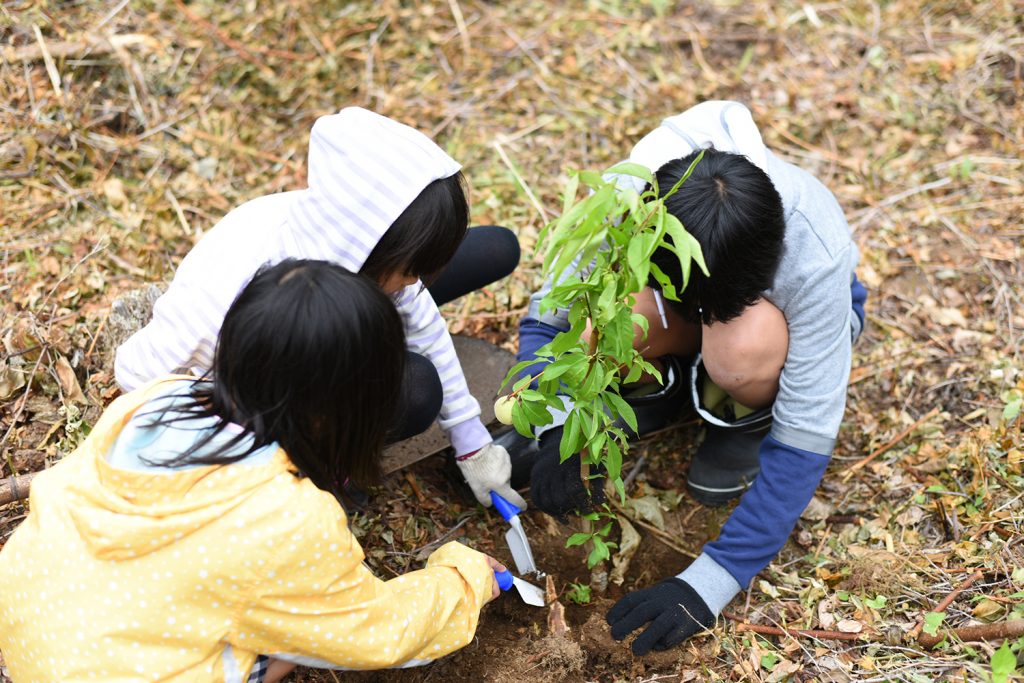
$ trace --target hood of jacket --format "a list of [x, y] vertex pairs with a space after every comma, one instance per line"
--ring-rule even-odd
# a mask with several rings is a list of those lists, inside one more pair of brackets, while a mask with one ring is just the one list
[[[119, 398], [107, 410], [79, 449], [56, 466], [38, 476], [32, 487], [33, 510], [43, 518], [48, 513], [71, 520], [80, 538], [94, 557], [109, 560], [127, 560], [156, 552], [181, 539], [213, 524], [254, 497], [266, 493], [265, 485], [278, 476], [292, 477], [294, 469], [284, 452], [273, 447], [254, 465], [201, 466], [178, 469], [117, 467], [110, 463], [125, 448], [137, 448], [139, 443], [146, 444], [141, 455], [164, 455], [165, 437], [154, 433], [148, 443], [135, 437], [126, 445], [119, 442], [120, 435], [139, 429], [132, 417], [154, 397], [169, 392], [168, 380], [161, 380]], [[169, 389], [184, 390], [190, 385], [178, 379]]]
[[336, 114], [320, 117], [312, 127], [308, 157], [308, 188], [295, 193], [289, 207], [288, 220], [291, 229], [289, 255], [300, 257], [330, 258], [354, 272], [359, 270], [384, 233], [430, 182], [456, 174], [462, 167], [422, 132], [365, 109], [350, 106]]
[[664, 119], [661, 125], [642, 138], [635, 146], [630, 155], [630, 161], [642, 165], [655, 172], [667, 162], [683, 157], [696, 150], [712, 147], [720, 151], [743, 155], [768, 174], [768, 153], [751, 113], [743, 104], [733, 101], [708, 101], [699, 104], [678, 115]]

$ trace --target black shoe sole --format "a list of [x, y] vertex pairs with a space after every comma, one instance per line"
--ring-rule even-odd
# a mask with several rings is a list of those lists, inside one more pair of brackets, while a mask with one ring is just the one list
[[703, 505], [710, 507], [721, 507], [740, 497], [749, 489], [753, 482], [749, 484], [744, 484], [737, 488], [724, 489], [717, 489], [708, 487], [704, 487], [687, 480], [687, 489], [694, 499]]

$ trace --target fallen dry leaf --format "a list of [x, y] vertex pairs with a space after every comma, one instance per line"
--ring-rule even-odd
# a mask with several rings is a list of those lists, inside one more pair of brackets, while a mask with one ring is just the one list
[[55, 364], [55, 368], [65, 400], [80, 404], [86, 404], [87, 400], [80, 386], [74, 371], [67, 359], [63, 356], [59, 356]]
[[857, 620], [849, 619], [843, 619], [838, 622], [836, 626], [838, 631], [846, 633], [860, 633], [863, 629], [863, 624]]
[[639, 548], [641, 537], [625, 516], [620, 516], [618, 520], [621, 531], [621, 536], [619, 542], [619, 547], [612, 559], [613, 568], [609, 576], [610, 581], [617, 585], [622, 585], [630, 565], [631, 559]]
[[25, 386], [25, 381], [24, 374], [21, 370], [13, 368], [9, 365], [8, 361], [0, 361], [0, 401], [8, 399]]

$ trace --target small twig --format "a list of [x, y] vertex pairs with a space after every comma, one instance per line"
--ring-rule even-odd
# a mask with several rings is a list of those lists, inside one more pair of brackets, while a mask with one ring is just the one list
[[158, 41], [152, 37], [140, 34], [126, 34], [109, 36], [87, 35], [77, 40], [67, 41], [56, 41], [45, 44], [46, 53], [40, 44], [17, 47], [5, 47], [1, 53], [5, 62], [32, 62], [44, 59], [47, 53], [53, 60], [68, 57], [77, 57], [86, 53], [93, 56], [111, 53], [118, 47], [129, 47], [141, 45], [151, 48], [158, 48]]
[[105, 328], [110, 316], [110, 311], [108, 310], [101, 321], [86, 353], [84, 358], [87, 362], [89, 360]]
[[540, 216], [542, 225], [546, 225], [549, 221], [548, 216], [546, 211], [532, 190], [520, 174], [504, 150], [500, 141], [496, 140], [492, 144], [502, 161], [513, 175], [517, 182], [523, 189], [532, 205], [537, 211]]
[[624, 490], [628, 490], [630, 486], [646, 463], [646, 455], [641, 455], [623, 482]]
[[[450, 529], [441, 536], [427, 544], [408, 553], [404, 553], [406, 555], [415, 557], [419, 557], [426, 551], [431, 552], [445, 543], [461, 529], [472, 517], [466, 516]], [[397, 554], [403, 554], [403, 553], [394, 553]]]
[[420, 488], [418, 483], [415, 479], [414, 475], [408, 471], [404, 471], [403, 476], [410, 485], [415, 496], [420, 504], [422, 504], [426, 501], [426, 497]]
[[1024, 620], [1011, 620], [988, 624], [976, 625], [938, 631], [935, 635], [921, 634], [917, 637], [917, 642], [923, 647], [930, 649], [951, 636], [965, 642], [989, 641], [1016, 638], [1024, 636]]
[[861, 639], [861, 634], [844, 632], [812, 629], [793, 629], [762, 625], [748, 623], [737, 615], [727, 612], [722, 612], [723, 616], [728, 619], [737, 622], [737, 631], [747, 631], [765, 635], [803, 637], [823, 639], [854, 641]]
[[55, 94], [58, 99], [63, 103], [63, 94], [60, 75], [39, 28], [37, 24], [33, 24], [33, 29], [45, 67]]
[[30, 491], [32, 481], [39, 472], [25, 474], [25, 475], [9, 477], [0, 481], [0, 506], [28, 498]]
[[679, 554], [695, 559], [698, 555], [690, 551], [677, 544], [670, 534], [649, 523], [630, 514], [628, 510], [618, 504], [615, 500], [610, 498], [609, 501], [612, 506], [621, 513], [625, 515], [633, 523], [649, 531], [662, 543]]
[[[977, 581], [983, 577], [983, 572], [977, 569], [974, 573], [963, 581], [931, 610], [931, 612], [943, 612], [956, 598], [961, 593]], [[909, 634], [911, 638], [919, 638], [924, 622], [923, 617], [914, 627]]]
[[454, 18], [459, 34], [462, 46], [466, 59], [471, 59], [471, 48], [466, 23], [462, 12], [457, 0], [447, 0]]
[[936, 407], [907, 427], [883, 445], [864, 458], [847, 468], [844, 473], [844, 481], [848, 480], [851, 475], [896, 445], [925, 422], [939, 414], [939, 408]]

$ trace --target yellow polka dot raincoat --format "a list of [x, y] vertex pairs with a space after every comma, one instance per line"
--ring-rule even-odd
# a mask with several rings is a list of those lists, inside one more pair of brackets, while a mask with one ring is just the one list
[[274, 448], [258, 463], [153, 471], [117, 468], [107, 460], [110, 449], [140, 407], [170, 384], [158, 382], [115, 400], [80, 449], [34, 479], [30, 501], [31, 512], [0, 552], [0, 649], [15, 683], [90, 681], [243, 681], [260, 653], [307, 664], [360, 670], [425, 663], [465, 646], [474, 635], [481, 607], [491, 596], [493, 575], [484, 555], [453, 542], [432, 553], [424, 569], [382, 582], [363, 565], [364, 553], [348, 528], [345, 513], [332, 496], [296, 474], [284, 451]]

